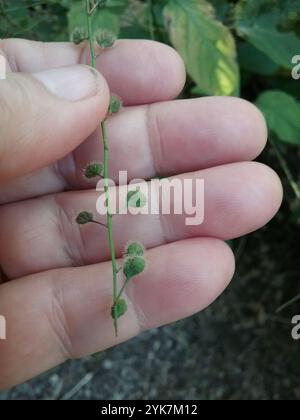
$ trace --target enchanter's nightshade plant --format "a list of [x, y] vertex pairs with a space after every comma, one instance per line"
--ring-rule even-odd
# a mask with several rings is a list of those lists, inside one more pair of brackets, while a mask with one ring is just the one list
[[[118, 319], [126, 313], [127, 309], [127, 303], [123, 296], [126, 287], [132, 278], [138, 275], [144, 271], [146, 266], [144, 255], [145, 251], [143, 245], [137, 242], [130, 242], [126, 248], [124, 253], [122, 265], [118, 267], [116, 257], [115, 246], [113, 236], [113, 215], [110, 208], [109, 179], [109, 142], [107, 137], [106, 120], [104, 120], [99, 129], [99, 137], [102, 136], [103, 152], [103, 163], [94, 162], [87, 165], [84, 170], [84, 174], [87, 179], [98, 178], [103, 179], [107, 219], [105, 224], [96, 220], [94, 214], [88, 211], [84, 211], [77, 216], [76, 221], [81, 226], [91, 223], [97, 224], [103, 228], [107, 229], [109, 246], [112, 265], [112, 273], [113, 291], [111, 313], [113, 319], [115, 334], [118, 335]], [[91, 66], [96, 69], [96, 58], [95, 43], [102, 49], [113, 48], [117, 37], [112, 33], [100, 28], [94, 31], [93, 24], [93, 16], [96, 12], [106, 6], [106, 0], [85, 0], [86, 6], [87, 28], [76, 28], [72, 35], [72, 40], [77, 45], [85, 41], [89, 42], [91, 58]], [[145, 203], [145, 198], [138, 188], [134, 191], [130, 191], [127, 196], [126, 207], [142, 207]], [[112, 95], [107, 113], [107, 116], [118, 113], [122, 106], [122, 100], [116, 95]]]

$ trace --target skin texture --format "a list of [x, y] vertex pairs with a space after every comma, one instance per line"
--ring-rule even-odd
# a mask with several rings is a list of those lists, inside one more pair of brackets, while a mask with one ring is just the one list
[[[263, 117], [253, 105], [236, 98], [205, 98], [185, 101], [175, 100], [185, 84], [185, 71], [181, 58], [169, 47], [149, 41], [119, 41], [115, 47], [99, 55], [97, 66], [99, 73], [95, 74], [86, 66], [89, 56], [86, 47], [67, 44], [43, 44], [20, 40], [0, 41], [0, 52], [8, 59], [9, 69], [7, 80], [1, 81], [0, 104], [0, 263], [5, 276], [0, 279], [0, 312], [7, 320], [7, 341], [0, 341], [0, 388], [7, 388], [26, 380], [72, 357], [79, 357], [96, 352], [124, 341], [147, 329], [159, 326], [191, 315], [212, 303], [227, 286], [234, 274], [234, 256], [224, 241], [249, 233], [265, 225], [278, 211], [282, 198], [282, 188], [277, 175], [264, 165], [250, 162], [260, 154], [266, 144], [267, 130]], [[132, 281], [126, 291], [130, 310], [120, 320], [120, 336], [115, 338], [110, 316], [111, 296], [111, 269], [104, 231], [93, 225], [79, 229], [74, 220], [79, 211], [86, 210], [94, 211], [96, 198], [95, 182], [84, 180], [82, 172], [87, 163], [101, 158], [101, 148], [95, 130], [105, 115], [110, 91], [121, 96], [125, 105], [121, 113], [108, 119], [111, 175], [117, 180], [118, 171], [128, 169], [129, 179], [168, 176], [183, 178], [202, 177], [205, 181], [205, 222], [199, 226], [186, 226], [183, 216], [119, 216], [113, 221], [118, 257], [129, 239], [142, 240], [147, 248], [147, 270], [137, 279]]]

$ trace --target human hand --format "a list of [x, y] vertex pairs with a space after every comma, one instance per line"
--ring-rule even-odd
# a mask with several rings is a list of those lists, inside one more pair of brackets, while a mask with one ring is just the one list
[[[6, 388], [26, 380], [70, 358], [88, 355], [128, 339], [145, 330], [181, 319], [207, 307], [227, 286], [234, 273], [234, 256], [224, 240], [235, 238], [253, 231], [267, 223], [278, 210], [282, 197], [281, 183], [275, 173], [263, 164], [248, 162], [260, 154], [266, 143], [267, 131], [263, 117], [253, 105], [237, 98], [204, 98], [196, 100], [172, 101], [180, 92], [186, 79], [183, 63], [175, 51], [166, 46], [148, 41], [121, 41], [112, 49], [104, 52], [98, 59], [98, 76], [88, 67], [76, 65], [88, 62], [88, 48], [69, 44], [43, 44], [20, 40], [0, 41], [0, 51], [7, 59], [10, 67], [7, 79], [0, 81], [0, 264], [8, 279], [0, 285], [0, 315], [5, 316], [7, 324], [7, 340], [0, 340], [0, 388]], [[123, 98], [125, 106], [121, 113], [108, 120], [111, 177], [117, 179], [118, 170], [128, 170], [129, 178], [150, 178], [156, 176], [202, 177], [205, 182], [205, 220], [201, 226], [185, 226], [184, 216], [117, 216], [114, 222], [115, 238], [119, 257], [128, 239], [141, 240], [147, 248], [148, 270], [128, 286], [129, 311], [120, 320], [120, 335], [115, 337], [110, 316], [111, 296], [111, 270], [105, 232], [94, 226], [79, 227], [73, 220], [82, 209], [94, 211], [97, 194], [93, 184], [82, 177], [82, 169], [91, 161], [98, 161], [101, 148], [95, 130], [105, 116], [109, 100], [108, 86]]]

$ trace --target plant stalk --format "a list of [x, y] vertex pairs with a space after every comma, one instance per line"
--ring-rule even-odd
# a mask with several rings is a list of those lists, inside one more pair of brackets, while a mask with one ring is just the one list
[[[102, 121], [100, 129], [101, 129], [103, 146], [104, 152], [103, 173], [104, 177], [104, 191], [106, 200], [107, 212], [107, 226], [109, 246], [111, 257], [112, 264], [113, 282], [113, 310], [114, 328], [116, 336], [118, 335], [118, 322], [117, 309], [115, 305], [117, 301], [118, 294], [117, 285], [117, 277], [118, 269], [117, 265], [116, 258], [115, 246], [113, 237], [112, 214], [110, 208], [109, 183], [109, 152], [107, 135], [106, 124], [106, 120]], [[91, 66], [96, 69], [96, 57], [94, 45], [94, 35], [92, 21], [93, 12], [96, 10], [96, 7], [90, 8], [90, 0], [86, 0], [86, 9], [88, 32], [88, 38], [90, 47], [91, 61]]]
[[281, 152], [275, 141], [272, 137], [269, 138], [270, 142], [273, 149], [280, 163], [282, 168], [285, 173], [290, 185], [294, 192], [297, 199], [300, 199], [300, 188], [296, 181], [295, 180], [284, 157]]

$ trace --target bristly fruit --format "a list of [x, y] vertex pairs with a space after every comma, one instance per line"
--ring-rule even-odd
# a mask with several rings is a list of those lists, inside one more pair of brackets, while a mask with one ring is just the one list
[[109, 0], [99, 0], [98, 7], [101, 8], [106, 6], [108, 1]]
[[128, 307], [126, 301], [123, 299], [118, 299], [116, 303], [112, 306], [111, 311], [111, 315], [113, 319], [122, 317], [127, 311]]
[[85, 211], [79, 214], [76, 219], [76, 223], [80, 225], [84, 225], [90, 223], [94, 220], [94, 214], [89, 212]]
[[129, 258], [125, 260], [125, 263], [123, 268], [123, 272], [127, 281], [136, 276], [140, 274], [145, 270], [146, 264], [144, 257], [136, 256], [134, 257], [129, 257]]
[[115, 43], [116, 41], [116, 36], [113, 32], [106, 30], [99, 30], [96, 34], [96, 40], [99, 46], [103, 49], [111, 48]]
[[147, 203], [147, 199], [145, 195], [140, 191], [140, 187], [137, 187], [136, 190], [132, 191], [129, 191], [127, 195], [127, 207], [130, 208], [130, 207], [135, 208], [140, 208], [144, 207]]
[[102, 177], [103, 175], [103, 165], [100, 163], [94, 163], [88, 165], [85, 170], [85, 177], [88, 179], [92, 179], [98, 177]]
[[74, 44], [78, 45], [86, 40], [87, 40], [88, 36], [86, 29], [82, 27], [78, 27], [74, 29], [71, 35], [71, 40]]
[[123, 105], [122, 101], [120, 97], [114, 94], [112, 96], [111, 94], [109, 107], [108, 114], [110, 115], [115, 114], [119, 112]]
[[130, 242], [126, 249], [125, 256], [130, 257], [143, 256], [145, 251], [144, 247], [141, 243], [137, 242], [132, 242], [131, 244]]

